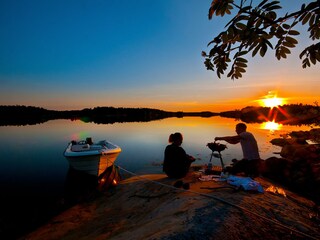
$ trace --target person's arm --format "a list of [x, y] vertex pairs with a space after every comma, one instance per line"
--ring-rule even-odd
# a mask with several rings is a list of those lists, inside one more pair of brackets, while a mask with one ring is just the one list
[[187, 157], [189, 161], [194, 162], [196, 160], [193, 156], [186, 154]]
[[227, 142], [231, 144], [236, 144], [240, 142], [241, 137], [238, 135], [234, 136], [230, 136], [220, 137], [215, 137], [215, 141], [222, 140]]

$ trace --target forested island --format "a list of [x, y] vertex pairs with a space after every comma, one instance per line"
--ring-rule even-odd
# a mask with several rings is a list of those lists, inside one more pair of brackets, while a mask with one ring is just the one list
[[238, 119], [244, 122], [249, 123], [260, 123], [270, 121], [272, 121], [283, 124], [295, 125], [304, 124], [314, 124], [319, 125], [320, 121], [320, 106], [316, 103], [315, 105], [293, 104], [284, 105], [272, 108], [268, 107], [254, 107], [252, 106], [246, 107], [240, 110], [230, 111], [221, 112], [219, 115], [223, 117], [233, 118]]
[[247, 123], [256, 122], [274, 121], [279, 123], [296, 125], [303, 124], [314, 124], [319, 125], [320, 119], [320, 108], [317, 104], [313, 105], [293, 104], [289, 105], [284, 105], [276, 108], [262, 107], [246, 107], [240, 110], [228, 111], [217, 113], [208, 111], [198, 112], [184, 112], [180, 111], [176, 112], [171, 112], [157, 109], [145, 108], [127, 108], [103, 107], [87, 108], [80, 110], [68, 110], [64, 111], [50, 110], [39, 107], [18, 105], [12, 106], [0, 106], [0, 126], [15, 125], [30, 125], [42, 123], [51, 120], [61, 119], [80, 120], [86, 122], [93, 122], [99, 124], [111, 124], [117, 122], [144, 122], [163, 119], [171, 117], [176, 117], [180, 118], [189, 116], [202, 117], [208, 117], [219, 116], [237, 119]]

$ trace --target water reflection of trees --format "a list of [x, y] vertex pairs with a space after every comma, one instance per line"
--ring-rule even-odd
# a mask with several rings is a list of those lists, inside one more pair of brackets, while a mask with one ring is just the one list
[[43, 108], [30, 106], [0, 106], [0, 112], [1, 116], [0, 121], [0, 126], [13, 125], [31, 125], [43, 123], [50, 120], [60, 119], [81, 120], [85, 122], [91, 122], [99, 124], [111, 124], [117, 122], [144, 122], [163, 119], [171, 117], [177, 117], [179, 118], [187, 116], [204, 117], [210, 117], [219, 115], [224, 117], [237, 119], [247, 123], [259, 123], [271, 121], [283, 124], [297, 125], [304, 124], [311, 124], [320, 125], [320, 107], [317, 105], [311, 105], [296, 104], [292, 105], [284, 105], [276, 108], [262, 107], [246, 107], [240, 110], [231, 111], [227, 111], [219, 113], [215, 113], [207, 111], [201, 112], [170, 112], [156, 109], [144, 108], [125, 108], [103, 107], [98, 107], [91, 109], [74, 110], [64, 111], [48, 110]]
[[289, 104], [291, 105], [285, 105], [274, 108], [266, 107], [246, 107], [240, 110], [231, 111], [223, 112], [220, 114], [222, 117], [235, 118], [244, 122], [249, 123], [253, 123], [274, 122], [279, 123], [283, 125], [308, 125], [306, 124], [320, 125], [320, 107], [317, 105]]

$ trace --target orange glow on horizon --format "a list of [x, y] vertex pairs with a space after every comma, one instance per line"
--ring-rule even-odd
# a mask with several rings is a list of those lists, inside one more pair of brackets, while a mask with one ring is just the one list
[[266, 93], [265, 89], [263, 90], [257, 90], [257, 92], [251, 92], [245, 96], [234, 94], [234, 96], [223, 98], [222, 97], [218, 100], [211, 99], [207, 96], [205, 100], [191, 101], [158, 101], [152, 102], [149, 98], [142, 103], [140, 102], [124, 102], [120, 101], [116, 104], [107, 104], [104, 102], [91, 102], [88, 99], [87, 105], [79, 106], [72, 105], [68, 107], [61, 108], [60, 106], [40, 106], [47, 109], [58, 110], [81, 110], [85, 108], [94, 108], [100, 106], [109, 106], [117, 108], [149, 108], [175, 112], [181, 111], [184, 112], [197, 112], [208, 111], [218, 113], [228, 111], [240, 110], [246, 107], [251, 106], [271, 107], [272, 108], [288, 104], [308, 104], [313, 105], [316, 101], [320, 102], [319, 97], [313, 95], [300, 92], [299, 93], [281, 90], [282, 95], [281, 97], [274, 91], [267, 92], [267, 94], [263, 94], [262, 92]]

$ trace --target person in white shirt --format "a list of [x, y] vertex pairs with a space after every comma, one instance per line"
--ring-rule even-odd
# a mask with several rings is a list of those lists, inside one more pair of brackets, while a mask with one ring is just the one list
[[259, 153], [258, 145], [256, 140], [252, 133], [246, 131], [248, 127], [243, 123], [238, 123], [236, 126], [236, 131], [237, 135], [233, 136], [215, 137], [215, 141], [222, 140], [227, 142], [231, 144], [236, 144], [240, 143], [242, 148], [243, 154], [243, 159], [235, 162], [233, 167], [231, 169], [230, 174], [236, 174], [242, 172], [244, 172], [246, 176], [255, 177], [259, 176], [259, 168], [261, 161]]

